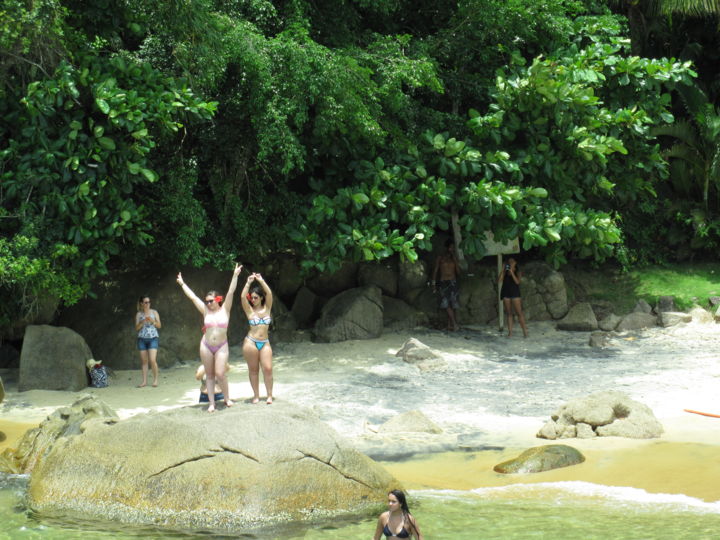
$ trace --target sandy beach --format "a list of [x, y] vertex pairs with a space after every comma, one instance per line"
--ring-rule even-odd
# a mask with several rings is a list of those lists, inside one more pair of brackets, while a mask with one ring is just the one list
[[[494, 328], [467, 328], [456, 334], [417, 328], [415, 332], [389, 333], [376, 339], [329, 344], [299, 343], [275, 345], [275, 394], [278, 400], [287, 400], [312, 409], [325, 421], [351, 440], [368, 435], [368, 428], [406, 410], [420, 410], [448, 433], [482, 442], [485, 449], [422, 454], [403, 460], [382, 463], [409, 489], [469, 489], [520, 483], [578, 481], [637, 488], [656, 493], [680, 493], [707, 501], [720, 501], [720, 419], [683, 412], [687, 408], [719, 414], [720, 360], [714, 352], [720, 350], [720, 326], [693, 324], [614, 337], [608, 350], [589, 348], [586, 333], [557, 332], [550, 323], [531, 323], [529, 338], [506, 339]], [[549, 415], [570, 398], [609, 388], [617, 389], [650, 406], [666, 430], [659, 439], [641, 440], [619, 438], [569, 439], [558, 441], [578, 448], [588, 459], [581, 465], [534, 475], [502, 475], [492, 472], [493, 465], [515, 456], [528, 447], [552, 443], [534, 436]], [[34, 427], [57, 408], [68, 405], [85, 393], [95, 394], [123, 418], [197, 403], [199, 384], [193, 379], [198, 360], [190, 359], [173, 367], [161, 370], [159, 386], [139, 388], [140, 370], [114, 371], [108, 388], [71, 392], [33, 390], [19, 393], [11, 371], [2, 372], [6, 390], [5, 402], [0, 405], [0, 451], [15, 444], [27, 428]], [[395, 353], [411, 335], [441, 353], [449, 367], [439, 372], [423, 372], [395, 357]], [[249, 404], [250, 386], [238, 346], [231, 349], [230, 393], [240, 406], [268, 406]]]

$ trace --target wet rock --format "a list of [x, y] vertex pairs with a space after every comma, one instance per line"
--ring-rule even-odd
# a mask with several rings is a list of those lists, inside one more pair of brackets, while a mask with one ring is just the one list
[[589, 339], [589, 346], [591, 347], [606, 348], [610, 343], [610, 334], [606, 332], [591, 332]]
[[29, 503], [34, 512], [73, 517], [106, 519], [178, 529], [225, 531], [246, 531], [257, 526], [289, 521], [309, 520], [367, 511], [399, 483], [379, 465], [353, 448], [333, 430], [306, 410], [290, 403], [276, 402], [272, 407], [241, 404], [209, 414], [201, 407], [189, 407], [133, 417], [113, 425], [94, 425], [75, 437], [61, 439], [33, 472], [28, 489]]
[[558, 438], [581, 437], [586, 438], [591, 436], [586, 425], [598, 436], [617, 436], [633, 438], [658, 438], [663, 432], [662, 426], [647, 406], [629, 398], [626, 394], [615, 391], [607, 391], [593, 394], [587, 397], [570, 400], [551, 416], [551, 420], [543, 426], [536, 436], [542, 438], [553, 440]]
[[653, 314], [640, 311], [636, 311], [625, 315], [617, 326], [615, 331], [622, 332], [636, 330], [657, 326], [657, 317]]
[[419, 411], [413, 410], [404, 413], [392, 418], [383, 424], [379, 426], [378, 433], [384, 433], [409, 432], [418, 432], [436, 434], [441, 434], [443, 430]]
[[557, 330], [574, 331], [593, 331], [598, 329], [598, 322], [590, 304], [586, 302], [582, 302], [573, 306], [565, 317], [557, 323]]
[[26, 329], [21, 352], [18, 387], [20, 392], [35, 389], [79, 391], [88, 386], [88, 379], [86, 369], [86, 361], [93, 357], [91, 350], [83, 338], [76, 332], [68, 328], [45, 325], [30, 325]]
[[606, 332], [610, 332], [615, 330], [620, 322], [621, 321], [621, 317], [613, 313], [611, 313], [601, 320], [598, 325], [600, 329]]
[[505, 474], [520, 473], [536, 473], [569, 466], [581, 463], [585, 461], [585, 457], [575, 448], [565, 445], [546, 445], [528, 449], [516, 458], [496, 465], [493, 469], [496, 472]]
[[383, 310], [381, 292], [379, 287], [371, 285], [347, 290], [333, 297], [323, 308], [321, 317], [315, 325], [315, 334], [317, 342], [336, 342], [354, 339], [366, 339], [378, 337], [382, 334]]
[[664, 327], [668, 327], [677, 325], [681, 323], [688, 323], [692, 322], [692, 315], [688, 313], [668, 311], [660, 312], [658, 319], [660, 325]]
[[409, 338], [403, 345], [400, 350], [396, 352], [395, 356], [400, 357], [406, 362], [415, 365], [423, 371], [437, 369], [447, 368], [447, 364], [440, 354], [436, 352], [426, 345], [414, 338]]
[[0, 472], [19, 474], [31, 473], [36, 466], [46, 457], [60, 437], [72, 437], [84, 432], [88, 425], [98, 422], [111, 424], [118, 421], [117, 414], [104, 403], [92, 395], [88, 394], [81, 397], [68, 407], [59, 408], [49, 416], [36, 428], [27, 431], [18, 444], [16, 449], [6, 449], [0, 457]]

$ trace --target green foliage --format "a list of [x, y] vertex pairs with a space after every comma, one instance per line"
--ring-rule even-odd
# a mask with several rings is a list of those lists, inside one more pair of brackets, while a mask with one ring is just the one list
[[563, 204], [546, 200], [548, 190], [538, 187], [521, 187], [504, 183], [502, 177], [519, 178], [519, 167], [504, 151], [483, 152], [444, 134], [425, 133], [421, 144], [396, 157], [395, 162], [388, 166], [379, 156], [374, 162], [362, 161], [354, 164], [356, 181], [352, 187], [339, 188], [334, 195], [316, 194], [311, 209], [288, 234], [303, 247], [305, 268], [334, 271], [345, 258], [368, 261], [382, 259], [397, 253], [407, 260], [417, 260], [417, 250], [431, 250], [431, 237], [438, 231], [448, 231], [453, 214], [457, 212], [463, 239], [461, 247], [467, 256], [479, 258], [486, 254], [482, 241], [489, 230], [500, 240], [522, 236], [524, 250], [539, 246], [550, 246], [547, 251], [555, 264], [564, 262], [566, 253], [576, 252], [602, 260], [612, 254], [612, 245], [620, 241], [620, 234], [609, 214], [582, 208], [573, 202]]
[[[62, 59], [51, 73], [37, 63], [8, 61], [4, 65], [16, 84], [33, 75], [39, 77], [25, 86], [19, 84], [8, 89], [8, 97], [0, 107], [0, 176], [0, 232], [10, 239], [5, 254], [7, 264], [3, 280], [3, 297], [15, 295], [31, 282], [33, 294], [41, 289], [65, 302], [75, 302], [93, 277], [107, 273], [109, 260], [128, 246], [148, 244], [154, 240], [143, 202], [134, 197], [135, 186], [158, 181], [159, 175], [152, 165], [152, 153], [159, 143], [181, 132], [192, 118], [210, 118], [216, 105], [196, 97], [183, 82], [165, 76], [150, 66], [123, 58], [78, 54], [78, 65]], [[23, 262], [31, 252], [35, 263], [29, 266]], [[47, 274], [44, 280], [36, 280], [33, 276], [39, 272]]]

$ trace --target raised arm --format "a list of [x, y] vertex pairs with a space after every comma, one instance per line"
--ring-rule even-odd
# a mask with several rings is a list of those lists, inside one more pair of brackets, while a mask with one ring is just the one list
[[249, 315], [252, 311], [252, 308], [248, 300], [249, 289], [252, 281], [254, 277], [254, 274], [250, 274], [248, 277], [241, 293], [241, 304], [245, 313]]
[[225, 300], [223, 304], [223, 308], [229, 313], [232, 307], [234, 297], [234, 293], [236, 289], [238, 277], [243, 268], [241, 264], [236, 264], [227, 293], [226, 292]]
[[271, 290], [265, 281], [259, 273], [254, 274], [255, 278], [260, 284], [265, 293], [265, 305], [268, 311], [272, 310], [273, 296]]
[[205, 316], [205, 305], [189, 287], [183, 280], [181, 273], [178, 273], [177, 282], [181, 287], [185, 295], [190, 299], [201, 314]]

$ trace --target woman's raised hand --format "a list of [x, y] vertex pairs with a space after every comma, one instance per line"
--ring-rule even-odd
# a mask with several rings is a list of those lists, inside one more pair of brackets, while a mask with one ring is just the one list
[[238, 276], [242, 270], [243, 267], [242, 264], [236, 263], [236, 265], [234, 271], [234, 276]]
[[182, 286], [184, 283], [181, 273], [178, 273], [177, 279], [176, 280], [178, 284]]

